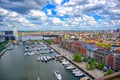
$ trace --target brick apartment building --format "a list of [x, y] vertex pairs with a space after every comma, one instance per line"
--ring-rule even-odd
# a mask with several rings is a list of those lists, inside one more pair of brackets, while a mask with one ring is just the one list
[[106, 55], [105, 61], [105, 65], [109, 67], [112, 67], [113, 69], [113, 65], [114, 55], [113, 54], [110, 54]]
[[107, 55], [110, 54], [110, 51], [102, 49], [99, 49], [95, 51], [94, 56], [95, 60], [98, 61], [99, 61], [105, 64], [105, 60]]
[[116, 71], [120, 71], [120, 53], [116, 53], [112, 55], [114, 55], [113, 63], [113, 67]]
[[120, 71], [120, 53], [115, 51], [116, 52], [111, 52], [111, 54], [108, 54], [106, 57], [105, 61], [105, 65], [112, 68], [117, 71]]

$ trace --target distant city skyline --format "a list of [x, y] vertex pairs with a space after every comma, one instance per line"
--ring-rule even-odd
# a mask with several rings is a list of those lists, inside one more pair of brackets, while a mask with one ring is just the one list
[[36, 31], [55, 30], [104, 30], [115, 29], [120, 28], [120, 0], [28, 0], [0, 0], [0, 31], [7, 30], [9, 29], [7, 28], [17, 28], [17, 30], [22, 31], [32, 31], [38, 30]]

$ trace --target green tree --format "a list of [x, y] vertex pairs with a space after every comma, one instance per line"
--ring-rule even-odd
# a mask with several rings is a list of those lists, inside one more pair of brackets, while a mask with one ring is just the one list
[[104, 68], [104, 64], [101, 62], [97, 62], [96, 65], [97, 68], [101, 70]]
[[88, 61], [88, 58], [87, 57], [83, 57], [83, 61], [86, 62]]
[[89, 70], [94, 70], [95, 66], [94, 63], [89, 64], [88, 62], [86, 65], [86, 69]]
[[82, 62], [82, 57], [78, 54], [74, 54], [73, 56], [73, 60], [76, 62]]
[[111, 69], [107, 70], [104, 74], [105, 76], [111, 74], [115, 72]]
[[43, 40], [49, 45], [51, 45], [53, 43], [49, 40]]
[[95, 62], [94, 58], [91, 58], [86, 66], [88, 70], [93, 70], [95, 67]]

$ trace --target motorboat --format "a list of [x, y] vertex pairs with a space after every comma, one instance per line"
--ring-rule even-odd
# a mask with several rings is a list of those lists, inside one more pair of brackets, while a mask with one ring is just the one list
[[56, 59], [54, 58], [56, 57], [52, 56], [51, 55], [52, 59]]
[[40, 60], [43, 62], [44, 60], [44, 58], [42, 56]]
[[80, 69], [75, 68], [77, 69], [73, 69], [72, 72], [78, 71]]
[[58, 72], [60, 71], [55, 71], [54, 73], [57, 79], [58, 80], [62, 80], [62, 77], [60, 73]]
[[67, 69], [74, 69], [76, 67], [72, 65], [70, 65], [65, 68]]
[[84, 74], [80, 72], [75, 74], [76, 77], [83, 76]]
[[27, 54], [30, 55], [28, 56], [36, 54], [33, 52], [31, 52]]
[[62, 64], [65, 65], [69, 64], [69, 61], [63, 61]]
[[29, 49], [25, 48], [25, 52], [29, 51], [27, 50]]
[[38, 78], [37, 76], [37, 80], [40, 80], [39, 76]]
[[47, 55], [46, 57], [49, 62], [50, 58], [49, 55], [48, 57]]
[[71, 72], [74, 74], [81, 72], [82, 71], [76, 69]]
[[50, 53], [53, 53], [55, 51], [52, 49], [51, 48]]
[[48, 60], [44, 55], [44, 61], [47, 62]]
[[38, 57], [37, 60], [40, 61], [40, 57]]
[[88, 77], [84, 77], [79, 80], [89, 80], [89, 78]]
[[59, 61], [61, 62], [59, 63], [67, 61], [66, 59], [63, 59]]

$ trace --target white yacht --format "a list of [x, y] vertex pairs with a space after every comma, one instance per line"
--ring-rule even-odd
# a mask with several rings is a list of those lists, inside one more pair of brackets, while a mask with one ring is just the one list
[[57, 79], [58, 80], [62, 80], [62, 77], [60, 73], [58, 72], [60, 71], [55, 71], [54, 73]]
[[38, 57], [37, 60], [40, 61], [40, 57]]
[[51, 48], [50, 53], [53, 53], [55, 51], [52, 49]]
[[84, 74], [80, 72], [76, 73], [75, 72], [75, 76], [83, 76]]
[[44, 57], [42, 56], [40, 60], [43, 62], [44, 61]]
[[69, 61], [63, 61], [62, 64], [65, 65], [69, 64]]
[[37, 80], [40, 80], [39, 76], [38, 78], [37, 76]]
[[65, 68], [67, 69], [74, 69], [76, 67], [72, 65], [70, 65]]

